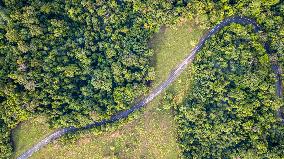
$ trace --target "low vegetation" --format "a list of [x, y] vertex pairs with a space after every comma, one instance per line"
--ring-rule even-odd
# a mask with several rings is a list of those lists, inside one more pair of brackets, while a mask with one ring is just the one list
[[53, 132], [55, 130], [50, 128], [48, 123], [47, 122], [47, 118], [42, 116], [38, 116], [30, 119], [18, 125], [12, 132], [12, 136], [14, 151], [12, 158], [16, 158], [17, 157], [22, 153], [45, 137], [46, 136]]

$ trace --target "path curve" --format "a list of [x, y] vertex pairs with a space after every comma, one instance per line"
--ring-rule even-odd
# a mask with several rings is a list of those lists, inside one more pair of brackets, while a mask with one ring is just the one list
[[[234, 16], [223, 20], [209, 31], [209, 32], [202, 37], [199, 42], [196, 46], [182, 62], [172, 71], [167, 80], [154, 89], [151, 93], [139, 102], [129, 109], [119, 113], [113, 116], [108, 120], [104, 120], [99, 122], [94, 122], [82, 128], [69, 127], [60, 129], [51, 134], [45, 138], [28, 150], [16, 159], [26, 159], [30, 157], [34, 153], [46, 145], [62, 136], [62, 135], [80, 130], [84, 129], [88, 129], [94, 127], [99, 126], [119, 120], [127, 117], [131, 113], [139, 109], [144, 106], [151, 101], [158, 95], [175, 80], [186, 67], [194, 58], [196, 54], [210, 37], [224, 27], [232, 23], [236, 23], [244, 25], [249, 25], [249, 24], [253, 25], [255, 33], [261, 31], [261, 28], [254, 20], [247, 17], [239, 16]], [[277, 96], [282, 97], [282, 89], [281, 74], [281, 70], [276, 61], [271, 61], [273, 70], [275, 74], [276, 79], [276, 92]], [[265, 51], [271, 56], [271, 52], [270, 47], [268, 43], [264, 43]]]

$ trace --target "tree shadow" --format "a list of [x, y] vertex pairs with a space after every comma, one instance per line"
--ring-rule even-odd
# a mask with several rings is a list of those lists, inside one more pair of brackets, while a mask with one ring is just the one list
[[165, 35], [166, 27], [164, 24], [163, 27], [162, 25], [158, 33], [155, 33], [151, 39], [150, 39], [148, 44], [149, 48], [153, 50], [154, 51], [153, 58], [150, 59], [150, 66], [155, 67], [156, 67], [157, 59], [157, 52], [155, 47], [159, 45], [161, 43], [163, 43]]

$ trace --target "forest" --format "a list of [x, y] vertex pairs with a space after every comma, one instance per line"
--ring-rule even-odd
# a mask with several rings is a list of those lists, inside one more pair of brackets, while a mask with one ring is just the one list
[[250, 27], [245, 27], [238, 24], [234, 24], [225, 28], [207, 42], [203, 50], [196, 57], [194, 63], [194, 74], [192, 88], [182, 106], [176, 106], [178, 116], [179, 132], [180, 142], [182, 145], [184, 155], [188, 158], [244, 158], [249, 156], [253, 158], [257, 157], [262, 158], [283, 158], [283, 144], [284, 127], [275, 116], [278, 109], [283, 105], [283, 101], [276, 95], [275, 80], [274, 74], [272, 70], [269, 58], [262, 44], [262, 37], [252, 32]]
[[110, 1], [72, 0], [65, 1], [59, 0], [48, 1], [32, 0], [2, 0], [0, 4], [0, 80], [0, 110], [1, 135], [0, 148], [1, 159], [11, 155], [12, 148], [10, 144], [10, 132], [18, 123], [36, 115], [45, 114], [49, 115], [49, 122], [51, 126], [56, 127], [76, 126], [81, 127], [95, 120], [97, 121], [108, 118], [119, 111], [129, 108], [134, 99], [146, 92], [148, 86], [155, 77], [154, 69], [149, 62], [153, 53], [148, 47], [148, 41], [152, 34], [159, 29], [159, 25], [169, 23], [179, 14], [178, 7], [184, 4], [178, 1], [174, 2], [162, 1], [118, 1], [114, 0]]
[[[283, 99], [276, 96], [275, 75], [271, 67], [271, 60], [276, 61], [284, 69], [284, 2], [280, 0], [261, 1], [235, 0], [85, 0], [0, 0], [0, 154], [0, 158], [9, 158], [13, 150], [10, 139], [11, 131], [21, 122], [42, 114], [47, 115], [50, 126], [57, 128], [70, 126], [81, 127], [95, 121], [100, 121], [106, 119], [119, 112], [130, 108], [135, 101], [148, 92], [152, 82], [155, 78], [155, 71], [151, 60], [155, 57], [153, 51], [148, 47], [149, 39], [159, 30], [162, 25], [172, 25], [182, 18], [195, 19], [196, 24], [208, 29], [217, 24], [225, 18], [235, 15], [246, 16], [256, 20], [263, 30], [259, 33], [253, 32], [252, 26], [244, 26], [237, 24], [233, 24], [225, 28], [208, 40], [193, 62], [194, 77], [192, 77], [193, 83], [185, 101], [181, 104], [175, 104], [170, 97], [169, 101], [174, 109], [176, 115], [178, 140], [184, 158], [243, 158], [249, 156], [261, 158], [284, 158], [284, 127], [277, 116], [277, 112], [283, 105]], [[271, 54], [267, 53], [262, 43], [269, 43]]]
[[[182, 104], [176, 104], [172, 98], [168, 98], [176, 113], [176, 120], [178, 124], [178, 130], [179, 142], [184, 158], [283, 158], [284, 146], [284, 130], [283, 119], [277, 115], [279, 108], [283, 107], [283, 99], [277, 96], [275, 84], [276, 80], [272, 65], [276, 62], [283, 67], [283, 47], [284, 41], [283, 34], [284, 24], [283, 20], [284, 14], [284, 3], [279, 1], [247, 1], [243, 2], [231, 1], [225, 1], [213, 3], [202, 1], [193, 1], [190, 6], [191, 11], [197, 15], [205, 19], [203, 25], [208, 25], [218, 23], [220, 17], [240, 14], [256, 19], [264, 31], [257, 33], [254, 32], [252, 26], [243, 26], [239, 24], [233, 24], [224, 28], [206, 42], [205, 46], [197, 55], [193, 63], [194, 76], [192, 78], [193, 82], [188, 93], [187, 97]], [[265, 42], [271, 47], [268, 53], [265, 47]], [[175, 95], [167, 95], [171, 97]]]

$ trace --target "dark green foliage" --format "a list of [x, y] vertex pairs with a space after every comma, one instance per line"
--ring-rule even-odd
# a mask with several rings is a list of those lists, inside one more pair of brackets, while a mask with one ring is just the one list
[[284, 25], [283, 21], [284, 9], [283, 4], [280, 0], [262, 1], [236, 1], [232, 0], [210, 1], [193, 0], [189, 3], [185, 0], [170, 1], [160, 0], [129, 0], [125, 1], [117, 0], [51, 0], [0, 0], [0, 142], [0, 158], [8, 158], [12, 150], [9, 137], [11, 131], [18, 123], [27, 119], [32, 115], [44, 114], [49, 116], [49, 121], [54, 127], [77, 126], [83, 126], [92, 121], [105, 119], [118, 112], [129, 108], [136, 98], [146, 92], [148, 83], [154, 79], [154, 72], [149, 63], [153, 53], [148, 47], [148, 41], [152, 34], [159, 29], [160, 25], [172, 22], [179, 16], [196, 17], [196, 23], [205, 27], [213, 26], [228, 16], [237, 15], [245, 15], [255, 19], [264, 29], [264, 33], [256, 34], [251, 32], [249, 27], [234, 25], [226, 28], [211, 39], [197, 57], [194, 63], [196, 73], [194, 79], [192, 91], [183, 105], [178, 107], [179, 135], [184, 156], [190, 158], [222, 158], [245, 157], [255, 153], [255, 157], [265, 157], [272, 158], [283, 157], [283, 128], [277, 120], [275, 111], [282, 105], [282, 101], [275, 96], [274, 77], [268, 57], [261, 43], [268, 40], [273, 53], [272, 59], [277, 59], [284, 69], [283, 51], [284, 47]]
[[[263, 33], [253, 33], [250, 26], [245, 27], [238, 24], [233, 24], [223, 29], [209, 40], [195, 58], [194, 63], [194, 73], [192, 89], [183, 104], [176, 106], [179, 138], [182, 151], [185, 158], [283, 158], [284, 150], [284, 128], [276, 114], [277, 110], [283, 106], [283, 100], [277, 97], [275, 85], [275, 78], [270, 61], [279, 61], [283, 69], [283, 37], [282, 33], [283, 21], [283, 15], [279, 8], [283, 8], [284, 4], [279, 1], [269, 1], [261, 3], [260, 1], [247, 2], [227, 1], [222, 1], [214, 3], [199, 1], [191, 1], [190, 6], [191, 12], [196, 16], [201, 18], [200, 22], [207, 26], [213, 25], [230, 15], [245, 15], [256, 19], [257, 21], [264, 29]], [[266, 40], [271, 45], [272, 53], [270, 58], [266, 53], [263, 44]]]
[[12, 149], [8, 146], [10, 130], [21, 121], [25, 120], [31, 115], [44, 114], [49, 116], [49, 121], [54, 127], [77, 126], [83, 126], [95, 120], [100, 120], [108, 118], [119, 111], [127, 109], [133, 101], [147, 90], [147, 84], [154, 79], [153, 69], [150, 65], [150, 59], [153, 53], [148, 47], [148, 41], [154, 32], [158, 30], [160, 25], [171, 22], [179, 13], [180, 2], [170, 1], [142, 1], [98, 0], [94, 1], [88, 0], [55, 0], [51, 1], [31, 0], [5, 0], [0, 2], [0, 76], [0, 105], [1, 141], [1, 157], [7, 157]]
[[284, 127], [280, 125], [275, 115], [275, 113], [283, 103], [275, 94], [275, 81], [273, 72], [268, 57], [261, 43], [261, 37], [246, 31], [250, 29], [237, 25], [232, 25], [223, 30], [211, 39], [197, 56], [194, 62], [195, 73], [193, 87], [186, 100], [182, 108], [178, 107], [180, 111], [179, 122], [180, 127], [179, 132], [183, 150], [185, 156], [189, 158], [227, 158], [246, 157], [249, 153], [261, 156], [271, 157], [275, 155], [279, 155], [283, 157], [279, 150], [283, 150], [283, 142], [270, 132], [283, 134]]

